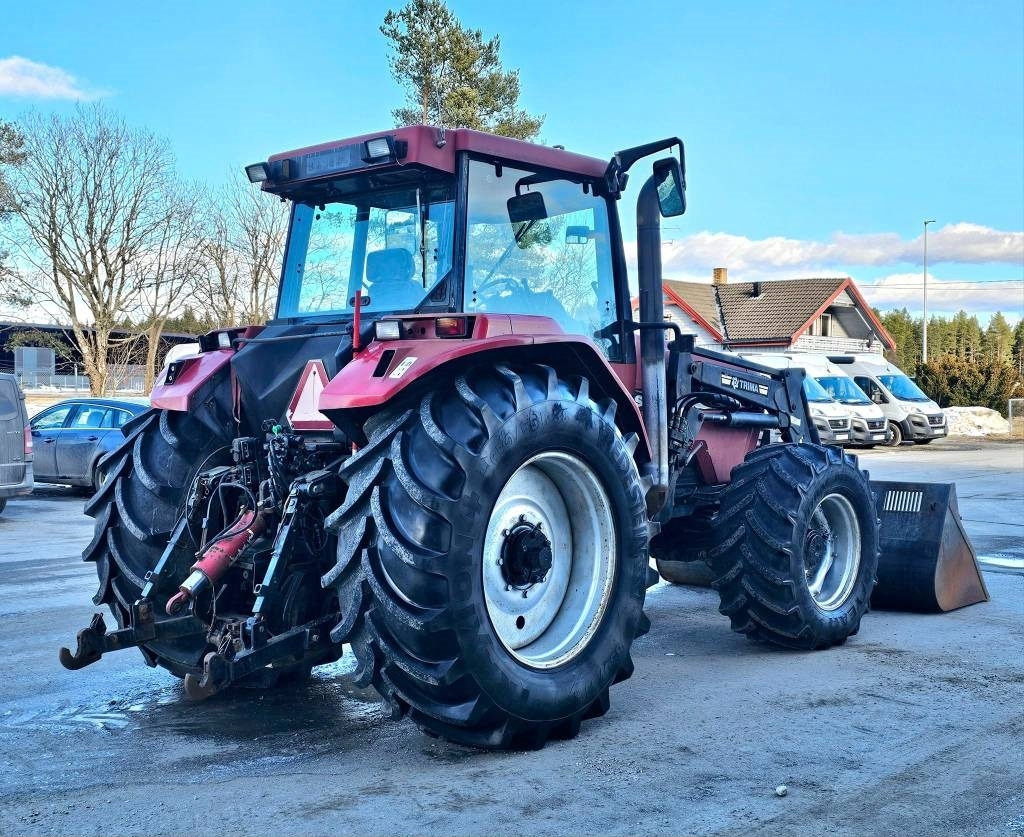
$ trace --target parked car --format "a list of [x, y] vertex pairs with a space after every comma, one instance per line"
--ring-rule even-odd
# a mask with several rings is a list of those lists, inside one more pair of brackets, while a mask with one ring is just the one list
[[116, 447], [123, 438], [120, 427], [149, 408], [148, 399], [77, 398], [63, 401], [44, 410], [30, 420], [31, 436], [34, 443], [34, 469], [36, 482], [60, 483], [85, 488], [91, 492], [98, 489], [103, 479], [96, 465], [104, 455]]
[[899, 446], [905, 440], [920, 444], [929, 444], [933, 439], [945, 437], [948, 432], [945, 416], [940, 407], [895, 365], [887, 362], [881, 355], [858, 355], [830, 356], [830, 360], [841, 366], [867, 396], [880, 407], [887, 419], [890, 435], [888, 445]]
[[9, 497], [30, 493], [33, 486], [33, 441], [28, 429], [28, 419], [22, 394], [16, 376], [0, 373], [0, 513], [4, 509]]

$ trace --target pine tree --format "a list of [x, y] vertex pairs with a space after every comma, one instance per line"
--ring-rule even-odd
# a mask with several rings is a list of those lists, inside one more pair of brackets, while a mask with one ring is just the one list
[[398, 125], [425, 123], [451, 128], [466, 127], [521, 139], [532, 139], [540, 130], [544, 117], [534, 117], [519, 107], [520, 85], [518, 70], [503, 71], [500, 60], [500, 39], [497, 35], [485, 42], [482, 31], [464, 27], [443, 0], [410, 0], [402, 9], [388, 11], [380, 30], [390, 43], [389, 65], [393, 77], [405, 90], [408, 106], [392, 111]]
[[991, 318], [983, 336], [982, 346], [985, 354], [1004, 362], [1010, 362], [1011, 358], [1014, 339], [1014, 333], [1002, 313], [997, 311]]

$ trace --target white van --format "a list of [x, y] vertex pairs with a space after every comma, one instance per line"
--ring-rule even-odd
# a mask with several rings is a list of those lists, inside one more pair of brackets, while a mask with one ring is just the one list
[[848, 409], [852, 413], [851, 433], [853, 445], [871, 447], [887, 441], [888, 435], [886, 418], [882, 410], [867, 397], [845, 371], [846, 367], [834, 363], [825, 355], [806, 352], [785, 352], [786, 356], [792, 359], [794, 366], [800, 366], [823, 387], [832, 398]]
[[897, 446], [905, 440], [925, 445], [936, 438], [943, 438], [949, 433], [945, 417], [940, 407], [897, 367], [876, 354], [861, 355], [830, 356], [830, 359], [846, 371], [865, 394], [881, 408], [887, 419], [891, 445]]
[[[807, 399], [810, 415], [818, 431], [819, 439], [822, 444], [847, 444], [851, 442], [852, 413], [850, 409], [839, 403], [808, 373], [804, 379], [803, 390]], [[741, 358], [772, 368], [785, 368], [800, 366], [786, 355], [775, 353], [738, 353]]]

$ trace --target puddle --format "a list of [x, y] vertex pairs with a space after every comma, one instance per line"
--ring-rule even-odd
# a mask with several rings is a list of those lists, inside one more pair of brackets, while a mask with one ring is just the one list
[[1011, 557], [1004, 555], [982, 555], [977, 557], [978, 563], [984, 571], [1011, 574], [1024, 575], [1024, 558]]

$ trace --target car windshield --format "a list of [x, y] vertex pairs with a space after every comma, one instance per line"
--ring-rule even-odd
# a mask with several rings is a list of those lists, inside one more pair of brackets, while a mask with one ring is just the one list
[[806, 398], [810, 402], [816, 403], [831, 402], [834, 400], [830, 395], [828, 391], [824, 389], [818, 381], [808, 375], [804, 380], [803, 387]]
[[844, 375], [836, 376], [818, 377], [816, 380], [833, 399], [844, 404], [862, 404], [866, 405], [872, 403], [854, 382], [851, 378]]
[[296, 202], [292, 215], [278, 311], [278, 317], [352, 312], [356, 291], [363, 293], [363, 307], [372, 312], [413, 310], [451, 270], [453, 233], [453, 184], [448, 180], [398, 189], [384, 190], [323, 203]]
[[919, 402], [927, 402], [931, 400], [911, 379], [904, 375], [879, 375], [878, 379], [890, 392], [896, 398], [904, 401]]

